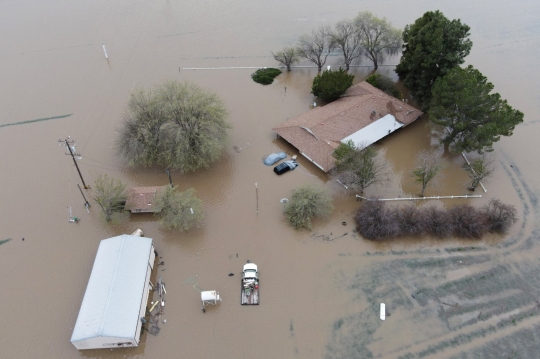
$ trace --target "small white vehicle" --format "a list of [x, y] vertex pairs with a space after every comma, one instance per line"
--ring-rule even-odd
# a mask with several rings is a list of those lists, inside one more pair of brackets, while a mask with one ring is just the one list
[[248, 260], [247, 264], [244, 265], [242, 274], [241, 301], [241, 305], [259, 305], [259, 281], [258, 274], [259, 276], [258, 268], [256, 264], [252, 263]]

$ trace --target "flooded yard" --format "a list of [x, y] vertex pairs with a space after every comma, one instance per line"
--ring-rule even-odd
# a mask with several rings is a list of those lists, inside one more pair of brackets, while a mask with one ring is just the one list
[[[243, 2], [237, 1], [176, 2], [171, 0], [75, 3], [57, 0], [1, 2], [0, 7], [0, 99], [0, 270], [1, 358], [328, 358], [537, 358], [540, 351], [539, 209], [540, 171], [537, 158], [540, 129], [540, 74], [535, 63], [540, 54], [540, 2], [521, 0], [515, 3], [500, 1], [422, 1], [411, 3], [352, 1]], [[480, 240], [405, 238], [379, 243], [363, 239], [354, 229], [355, 193], [345, 189], [300, 155], [298, 169], [279, 177], [261, 161], [264, 156], [281, 150], [292, 156], [298, 151], [274, 134], [273, 127], [310, 109], [313, 99], [310, 91], [316, 68], [297, 68], [280, 75], [271, 86], [256, 85], [249, 76], [255, 69], [187, 70], [193, 68], [276, 66], [269, 53], [294, 44], [299, 35], [368, 10], [400, 27], [411, 24], [427, 10], [438, 10], [469, 25], [474, 48], [465, 61], [480, 70], [511, 105], [525, 113], [525, 122], [495, 145], [496, 173], [480, 199], [435, 200], [429, 203], [446, 208], [462, 203], [483, 206], [493, 197], [517, 207], [519, 220], [506, 236], [489, 235]], [[119, 227], [106, 227], [100, 219], [93, 188], [84, 192], [92, 206], [88, 214], [77, 186], [81, 183], [72, 161], [58, 141], [71, 136], [82, 159], [77, 160], [86, 183], [91, 185], [102, 173], [122, 180], [130, 186], [155, 186], [169, 184], [164, 169], [129, 169], [115, 153], [115, 141], [130, 92], [137, 87], [147, 88], [168, 79], [191, 81], [218, 94], [224, 100], [233, 126], [225, 155], [209, 169], [186, 175], [172, 172], [172, 181], [181, 191], [193, 187], [203, 202], [205, 217], [203, 227], [184, 233], [162, 231], [152, 214], [133, 214], [129, 222]], [[154, 271], [152, 281], [162, 276], [167, 285], [167, 301], [157, 337], [144, 331], [139, 348], [79, 351], [69, 343], [100, 240], [139, 229], [151, 238], [163, 264]], [[436, 134], [425, 117], [377, 143], [392, 172], [390, 182], [367, 189], [367, 196], [392, 197], [417, 195], [421, 190], [410, 175], [417, 153], [437, 143]], [[328, 220], [316, 220], [312, 231], [295, 231], [284, 221], [282, 198], [290, 198], [293, 189], [306, 184], [322, 186], [332, 193], [335, 209]], [[445, 154], [449, 164], [438, 187], [428, 188], [426, 195], [468, 195], [462, 156]], [[240, 306], [240, 271], [248, 259], [260, 267], [260, 306]], [[218, 290], [224, 302], [202, 313], [199, 290]], [[354, 67], [355, 82], [360, 82], [372, 72], [370, 67]], [[397, 79], [392, 66], [381, 66], [378, 72]], [[386, 303], [387, 320], [379, 320], [379, 303]], [[69, 223], [68, 206], [80, 220], [79, 224]], [[399, 56], [387, 60], [388, 65], [398, 64]], [[330, 58], [331, 66], [339, 66], [337, 57]]]

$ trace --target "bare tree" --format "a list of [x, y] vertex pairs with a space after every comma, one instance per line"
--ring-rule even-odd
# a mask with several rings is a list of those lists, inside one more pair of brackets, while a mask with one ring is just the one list
[[445, 166], [445, 162], [435, 151], [431, 150], [422, 150], [418, 155], [416, 159], [416, 167], [413, 171], [413, 177], [415, 177], [415, 181], [421, 184], [422, 188], [420, 196], [424, 198], [424, 193], [426, 188], [430, 185], [434, 185], [434, 179], [437, 175]]
[[132, 166], [148, 167], [156, 165], [179, 170], [183, 173], [193, 171], [199, 168], [208, 168], [211, 164], [221, 157], [227, 140], [227, 130], [231, 127], [226, 120], [227, 112], [222, 101], [216, 95], [188, 82], [169, 81], [149, 91], [137, 90], [132, 93], [120, 132], [119, 140], [117, 144], [117, 151]]
[[396, 212], [386, 208], [384, 202], [374, 199], [366, 202], [360, 207], [354, 217], [357, 227], [357, 231], [366, 239], [376, 240], [392, 238], [398, 236], [400, 227], [396, 218]]
[[95, 192], [94, 199], [101, 208], [103, 217], [107, 223], [116, 224], [123, 222], [129, 218], [129, 211], [124, 210], [125, 203], [127, 198], [126, 189], [126, 185], [119, 180], [118, 179], [110, 178], [106, 175], [100, 175], [95, 181], [95, 186], [94, 184]]
[[483, 155], [474, 159], [470, 161], [470, 165], [466, 164], [465, 163], [464, 167], [472, 181], [469, 190], [474, 191], [479, 184], [483, 180], [489, 179], [493, 174], [495, 169], [494, 160], [490, 155], [484, 154]]
[[505, 204], [500, 201], [496, 199], [492, 199], [483, 209], [484, 215], [486, 219], [487, 224], [489, 232], [502, 233], [506, 233], [511, 226], [517, 221], [517, 212], [514, 206], [512, 205]]
[[299, 60], [299, 56], [296, 49], [294, 48], [289, 47], [285, 47], [284, 49], [275, 53], [271, 52], [275, 60], [286, 66], [287, 70], [287, 71], [291, 71], [291, 65]]
[[393, 27], [385, 18], [381, 19], [368, 12], [360, 12], [354, 20], [354, 23], [358, 30], [361, 43], [363, 47], [365, 56], [373, 62], [375, 69], [377, 69], [379, 64], [384, 62], [385, 58], [396, 54], [400, 51], [402, 43], [401, 31]]
[[195, 190], [191, 188], [184, 192], [179, 192], [167, 185], [163, 190], [159, 192], [154, 201], [155, 214], [159, 219], [159, 221], [163, 228], [171, 230], [186, 231], [193, 227], [199, 226], [203, 218], [202, 209], [202, 203], [200, 199], [196, 197]]
[[311, 229], [311, 220], [315, 217], [324, 218], [328, 217], [334, 208], [330, 195], [322, 189], [309, 186], [305, 186], [294, 190], [291, 200], [287, 205], [284, 212], [287, 219], [290, 224], [297, 229], [308, 228], [306, 229]]
[[311, 35], [305, 34], [300, 36], [298, 43], [297, 49], [299, 57], [305, 58], [317, 65], [319, 73], [326, 62], [327, 57], [335, 48], [331, 34], [331, 30], [329, 26], [322, 26], [312, 31]]
[[344, 185], [355, 187], [361, 194], [368, 187], [374, 184], [382, 182], [386, 180], [386, 164], [377, 156], [377, 152], [371, 147], [366, 147], [362, 146], [356, 147], [352, 140], [344, 144], [340, 144], [333, 154], [336, 159], [336, 176]]
[[335, 30], [331, 34], [335, 46], [342, 54], [342, 59], [347, 71], [349, 70], [351, 64], [362, 55], [362, 45], [361, 38], [359, 35], [358, 29], [352, 20], [342, 20], [336, 24]]

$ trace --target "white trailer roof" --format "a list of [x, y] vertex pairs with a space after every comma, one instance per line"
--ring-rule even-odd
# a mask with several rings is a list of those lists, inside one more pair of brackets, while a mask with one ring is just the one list
[[149, 262], [152, 252], [152, 239], [128, 235], [122, 235], [101, 241], [98, 250], [88, 284], [74, 330], [71, 338], [71, 342], [97, 337], [134, 338], [138, 322]]
[[341, 140], [342, 143], [346, 143], [350, 140], [352, 140], [356, 146], [366, 147], [376, 142], [387, 135], [404, 126], [403, 124], [397, 121], [393, 115], [388, 114], [383, 117], [377, 120], [365, 127], [352, 134]]

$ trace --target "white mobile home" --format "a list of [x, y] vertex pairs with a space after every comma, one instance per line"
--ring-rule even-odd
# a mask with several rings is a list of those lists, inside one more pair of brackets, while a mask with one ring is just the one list
[[78, 349], [93, 349], [127, 347], [134, 347], [139, 345], [142, 322], [141, 320], [145, 315], [150, 283], [150, 277], [155, 258], [155, 253], [151, 238], [140, 237], [131, 235], [122, 235], [115, 237], [101, 240], [88, 284], [71, 339], [74, 346]]

